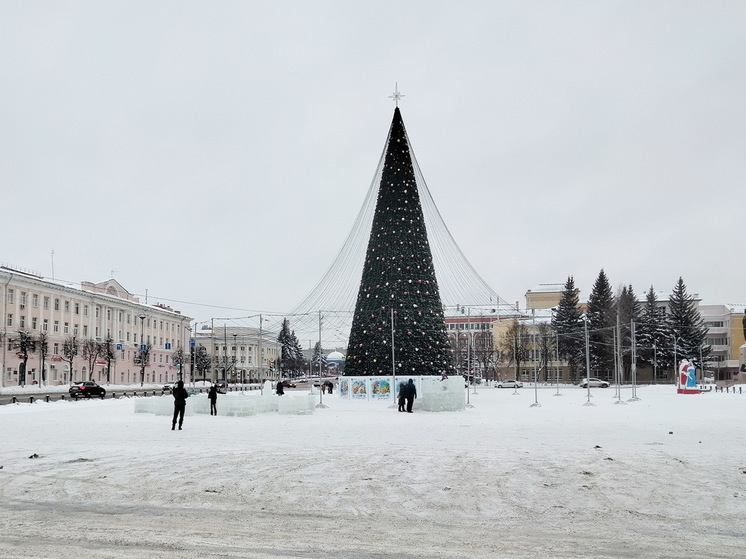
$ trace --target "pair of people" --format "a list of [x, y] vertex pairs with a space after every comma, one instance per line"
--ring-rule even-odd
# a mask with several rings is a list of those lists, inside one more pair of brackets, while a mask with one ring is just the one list
[[412, 409], [413, 403], [417, 396], [416, 386], [415, 385], [413, 379], [409, 379], [407, 383], [400, 383], [399, 388], [398, 411], [401, 412], [413, 413]]

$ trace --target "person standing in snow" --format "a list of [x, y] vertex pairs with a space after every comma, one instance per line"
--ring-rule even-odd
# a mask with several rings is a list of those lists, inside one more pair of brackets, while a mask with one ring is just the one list
[[414, 400], [416, 399], [417, 395], [416, 387], [414, 383], [413, 379], [409, 379], [408, 383], [403, 387], [404, 394], [406, 401], [406, 411], [409, 413], [413, 413], [412, 409]]
[[172, 422], [172, 430], [174, 430], [178, 419], [179, 430], [182, 429], [186, 403], [186, 399], [189, 396], [187, 391], [184, 387], [183, 381], [179, 380], [172, 393], [174, 398], [174, 412]]
[[405, 388], [406, 386], [403, 381], [398, 384], [399, 391], [398, 400], [398, 412], [405, 412], [405, 392], [406, 392]]
[[218, 391], [217, 390], [217, 386], [213, 384], [210, 388], [207, 396], [210, 401], [210, 414], [216, 416], [217, 414], [217, 409], [216, 404]]
[[283, 395], [284, 393], [284, 387], [283, 382], [282, 380], [278, 380], [276, 384], [276, 394], [279, 395]]

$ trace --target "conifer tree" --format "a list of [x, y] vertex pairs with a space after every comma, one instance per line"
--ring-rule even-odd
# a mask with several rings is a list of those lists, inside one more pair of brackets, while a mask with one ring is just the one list
[[632, 347], [631, 332], [631, 325], [632, 321], [637, 322], [640, 314], [640, 306], [636, 296], [631, 285], [627, 286], [623, 286], [616, 299], [616, 312], [618, 316], [618, 323], [620, 330], [620, 334], [618, 338], [621, 344], [622, 368], [623, 373], [622, 382], [626, 379], [630, 379], [632, 357], [631, 352]]
[[556, 333], [560, 359], [567, 362], [571, 381], [576, 381], [579, 368], [584, 362], [584, 353], [585, 349], [583, 317], [579, 305], [579, 290], [575, 287], [574, 279], [571, 275], [565, 283], [561, 298], [552, 319], [552, 325]]
[[[694, 362], [696, 366], [701, 367], [700, 356], [703, 358], [709, 355], [711, 347], [705, 344], [707, 329], [699, 312], [696, 300], [693, 296], [687, 294], [687, 290], [682, 278], [680, 277], [671, 294], [669, 301], [670, 312], [669, 323], [676, 353], [676, 360], [689, 359]], [[679, 366], [675, 362], [674, 367]]]
[[613, 338], [616, 321], [615, 303], [609, 280], [602, 268], [594, 284], [589, 297], [587, 313], [590, 345], [589, 350], [592, 375], [603, 379], [609, 379], [613, 378], [614, 365]]
[[452, 354], [446, 331], [442, 306], [423, 215], [410, 147], [400, 112], [397, 106], [387, 141], [376, 206], [349, 340], [345, 366], [345, 375], [390, 375], [395, 370], [397, 375], [436, 375], [453, 373]]
[[668, 320], [664, 307], [659, 304], [652, 284], [646, 294], [646, 300], [636, 324], [636, 340], [638, 363], [648, 365], [653, 369], [653, 382], [666, 377], [666, 370], [670, 368], [672, 363], [672, 345]]

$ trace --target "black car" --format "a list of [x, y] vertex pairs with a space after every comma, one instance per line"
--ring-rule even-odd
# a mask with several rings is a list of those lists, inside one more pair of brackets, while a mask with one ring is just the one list
[[95, 382], [93, 381], [86, 381], [84, 382], [77, 382], [70, 386], [69, 393], [71, 396], [76, 398], [82, 396], [89, 398], [92, 396], [99, 396], [103, 398], [106, 394], [106, 390]]

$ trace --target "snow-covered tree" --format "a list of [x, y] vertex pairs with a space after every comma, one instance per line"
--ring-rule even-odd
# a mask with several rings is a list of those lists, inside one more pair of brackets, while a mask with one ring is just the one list
[[653, 376], [654, 382], [660, 378], [665, 378], [667, 369], [671, 367], [673, 357], [670, 331], [671, 331], [665, 309], [659, 305], [652, 284], [646, 294], [646, 300], [636, 323], [636, 340], [638, 365], [648, 365], [653, 368]]
[[630, 378], [632, 359], [631, 351], [632, 347], [631, 332], [631, 325], [632, 321], [637, 322], [640, 314], [640, 306], [636, 296], [631, 285], [627, 286], [623, 286], [616, 299], [616, 312], [618, 316], [618, 323], [620, 330], [619, 338], [621, 345], [622, 367], [623, 376], [621, 380]]
[[669, 320], [677, 361], [684, 358], [692, 360], [697, 367], [701, 367], [700, 357], [704, 358], [708, 356], [711, 350], [710, 346], [705, 344], [707, 329], [699, 312], [696, 300], [693, 296], [688, 295], [687, 290], [682, 278], [680, 277], [671, 294], [669, 299], [670, 315]]
[[578, 370], [584, 363], [585, 348], [583, 316], [579, 306], [579, 290], [575, 287], [574, 279], [571, 275], [567, 280], [560, 300], [552, 319], [552, 325], [556, 333], [560, 359], [567, 362], [571, 381], [575, 381], [578, 377]]
[[602, 268], [594, 284], [589, 297], [587, 312], [590, 345], [589, 350], [592, 375], [604, 379], [609, 379], [613, 377], [614, 363], [613, 340], [614, 328], [616, 324], [615, 302], [609, 280]]

